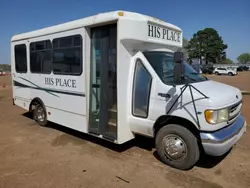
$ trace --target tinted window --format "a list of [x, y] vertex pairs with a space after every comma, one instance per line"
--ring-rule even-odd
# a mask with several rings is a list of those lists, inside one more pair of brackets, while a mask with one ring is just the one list
[[148, 115], [149, 101], [152, 78], [150, 74], [143, 65], [141, 61], [139, 59], [136, 63], [134, 78], [133, 89], [133, 94], [132, 109], [132, 113], [134, 116], [146, 118]]
[[227, 70], [224, 68], [218, 68], [218, 70]]
[[26, 45], [24, 44], [20, 44], [22, 45], [16, 45], [15, 48], [14, 52], [15, 54], [15, 68], [17, 73], [26, 73], [27, 71], [27, 62]]
[[52, 45], [50, 40], [48, 40], [44, 41], [34, 42], [30, 44], [30, 68], [32, 73], [51, 73], [52, 55]]
[[56, 75], [57, 74], [80, 75], [82, 72], [82, 39], [80, 35], [76, 35], [78, 36], [73, 36], [55, 39], [53, 41], [53, 71]]

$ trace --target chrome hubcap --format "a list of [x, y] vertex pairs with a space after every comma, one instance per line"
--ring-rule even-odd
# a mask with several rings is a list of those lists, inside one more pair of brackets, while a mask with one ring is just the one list
[[171, 134], [172, 135], [167, 135], [163, 140], [163, 145], [165, 152], [166, 155], [169, 159], [174, 160], [181, 160], [187, 156], [187, 148], [186, 144], [179, 136]]
[[42, 122], [45, 120], [45, 114], [43, 108], [39, 106], [37, 110], [37, 119]]

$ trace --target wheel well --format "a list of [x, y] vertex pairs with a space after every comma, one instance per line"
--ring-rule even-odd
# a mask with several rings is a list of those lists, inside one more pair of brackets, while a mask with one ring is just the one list
[[164, 126], [168, 124], [177, 124], [182, 126], [186, 128], [194, 134], [198, 140], [200, 140], [199, 133], [199, 131], [195, 125], [190, 121], [184, 118], [179, 117], [175, 116], [173, 116], [163, 115], [158, 118], [154, 125], [154, 138], [155, 138], [158, 131]]
[[43, 106], [45, 110], [45, 106], [43, 102], [40, 98], [36, 97], [37, 98], [34, 98], [31, 102], [29, 106], [29, 111], [31, 112], [33, 110], [32, 106], [39, 103], [39, 104]]

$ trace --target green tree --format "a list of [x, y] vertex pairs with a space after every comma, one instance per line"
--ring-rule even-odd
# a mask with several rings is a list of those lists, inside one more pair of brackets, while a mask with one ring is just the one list
[[222, 61], [222, 63], [229, 64], [233, 64], [234, 63], [231, 59], [227, 58], [226, 59]]
[[239, 56], [238, 56], [237, 60], [241, 63], [246, 63], [250, 61], [250, 54], [248, 53], [243, 53]]
[[196, 33], [193, 36], [190, 40], [187, 46], [187, 50], [189, 58], [189, 59], [198, 58], [202, 63], [202, 59], [205, 59], [206, 63], [207, 65], [209, 61], [213, 63], [217, 63], [226, 59], [226, 54], [225, 50], [227, 49], [227, 45], [223, 42], [222, 38], [215, 29], [211, 28], [207, 28], [203, 30], [200, 30]]
[[0, 64], [0, 71], [11, 71], [11, 65], [9, 64]]

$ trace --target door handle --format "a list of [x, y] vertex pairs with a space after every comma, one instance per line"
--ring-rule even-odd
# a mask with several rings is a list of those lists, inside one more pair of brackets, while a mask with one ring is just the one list
[[158, 93], [158, 96], [166, 98], [171, 98], [170, 94], [166, 93]]

